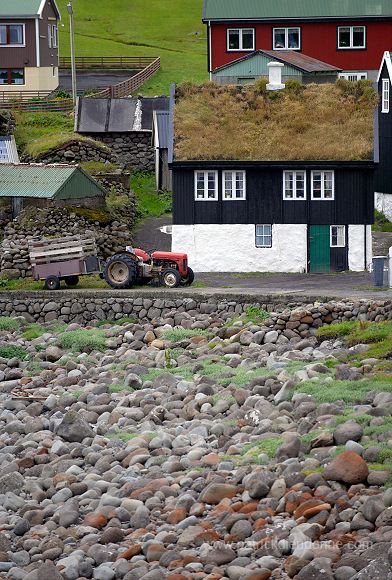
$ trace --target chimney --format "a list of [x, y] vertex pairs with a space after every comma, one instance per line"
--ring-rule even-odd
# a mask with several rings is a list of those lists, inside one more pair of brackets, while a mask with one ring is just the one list
[[269, 83], [266, 87], [267, 89], [272, 91], [281, 90], [285, 88], [285, 84], [282, 84], [282, 69], [284, 66], [284, 64], [279, 62], [269, 62], [267, 66], [268, 66], [269, 70]]

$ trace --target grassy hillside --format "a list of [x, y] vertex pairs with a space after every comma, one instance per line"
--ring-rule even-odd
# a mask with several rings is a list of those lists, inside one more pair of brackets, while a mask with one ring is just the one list
[[[142, 87], [140, 92], [148, 95], [167, 94], [171, 82], [180, 83], [184, 81], [198, 82], [207, 79], [207, 50], [206, 29], [201, 20], [203, 0], [147, 0], [103, 0], [74, 0], [76, 54], [82, 56], [134, 56], [161, 56], [161, 71]], [[62, 14], [62, 23], [60, 27], [61, 54], [69, 56], [69, 20], [66, 8], [67, 0], [59, 0], [58, 4]]]

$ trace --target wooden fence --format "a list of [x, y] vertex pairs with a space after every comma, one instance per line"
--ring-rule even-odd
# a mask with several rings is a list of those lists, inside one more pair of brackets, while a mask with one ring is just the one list
[[[88, 95], [88, 98], [121, 98], [129, 96], [140, 87], [160, 69], [160, 58], [142, 57], [77, 57], [76, 62], [77, 69], [86, 70], [94, 68], [116, 69], [136, 70], [140, 68], [140, 72], [126, 80]], [[9, 91], [0, 93], [0, 108], [35, 112], [69, 112], [73, 110], [73, 99], [66, 99], [56, 98], [56, 92], [42, 91]], [[60, 69], [64, 64], [64, 68], [70, 67], [70, 57], [61, 57], [60, 62]]]
[[[114, 69], [127, 70], [142, 70], [148, 67], [151, 63], [155, 61], [156, 57], [131, 56], [105, 57], [107, 56], [97, 57], [82, 56], [75, 58], [76, 68], [78, 70], [95, 69], [109, 69], [116, 70]], [[60, 57], [59, 62], [59, 69], [71, 69], [71, 57]]]

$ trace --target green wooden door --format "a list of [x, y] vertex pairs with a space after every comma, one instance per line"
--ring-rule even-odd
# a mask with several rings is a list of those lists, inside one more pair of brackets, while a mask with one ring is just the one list
[[316, 226], [310, 226], [310, 272], [330, 272], [330, 226], [326, 225], [318, 225]]

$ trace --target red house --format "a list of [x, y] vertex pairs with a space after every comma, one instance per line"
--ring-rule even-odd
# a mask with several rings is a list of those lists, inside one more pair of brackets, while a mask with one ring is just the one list
[[296, 51], [335, 66], [342, 70], [341, 76], [354, 80], [364, 78], [375, 79], [384, 51], [392, 47], [392, 0], [261, 0], [204, 0], [203, 21], [208, 27], [208, 65], [210, 74], [219, 68], [257, 50]]

